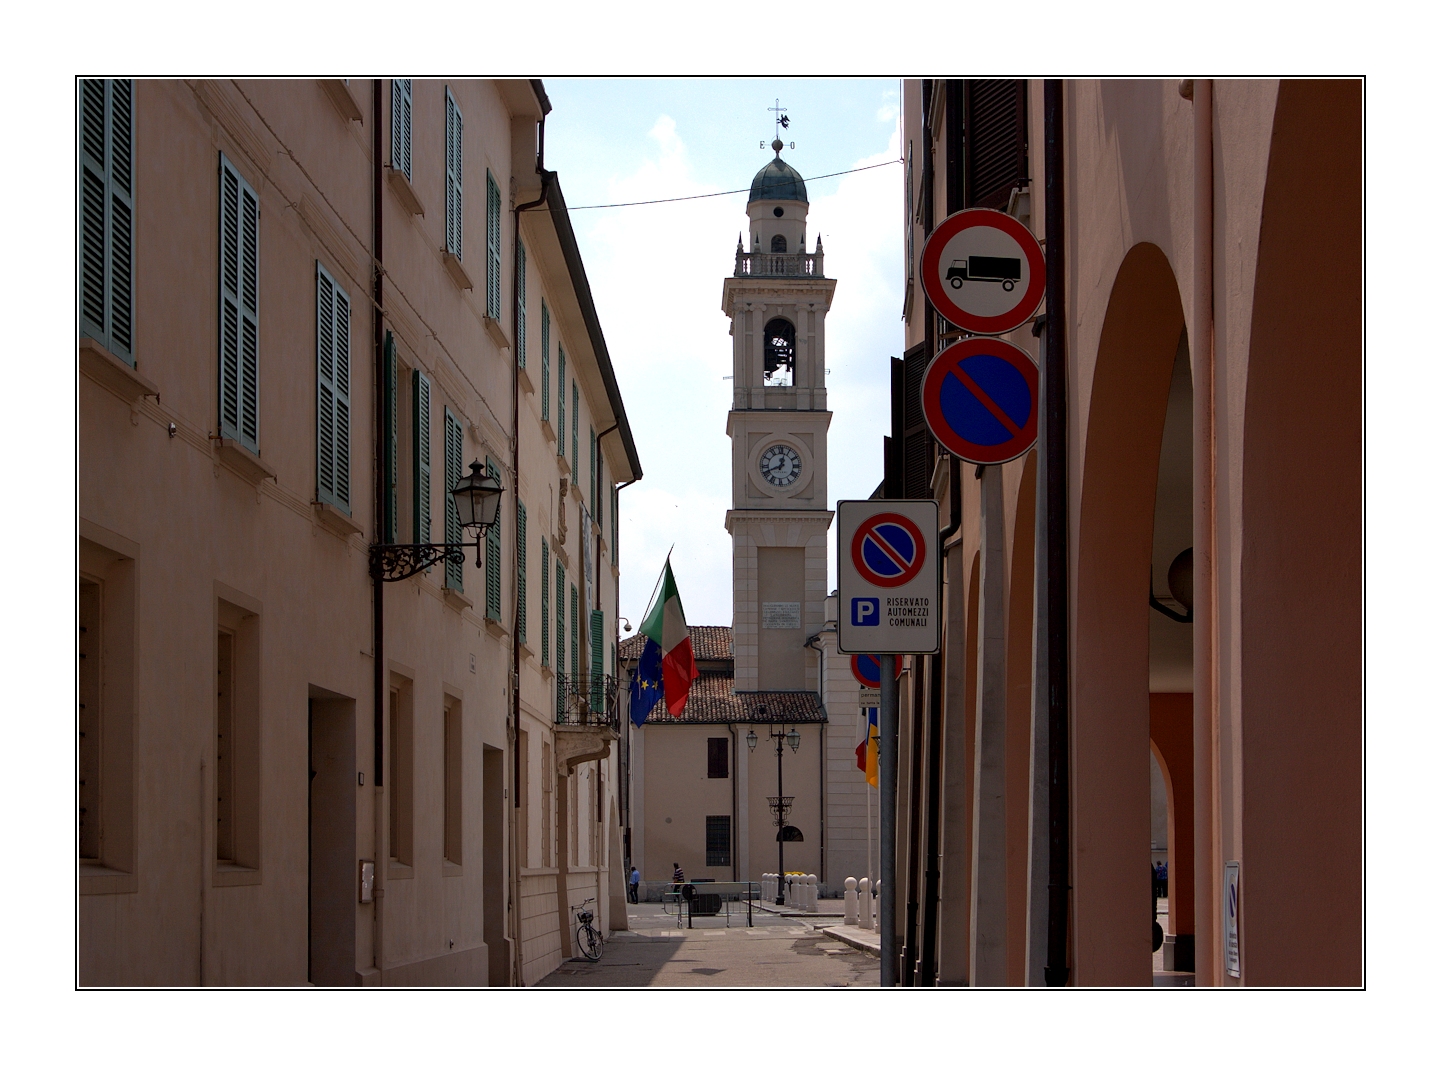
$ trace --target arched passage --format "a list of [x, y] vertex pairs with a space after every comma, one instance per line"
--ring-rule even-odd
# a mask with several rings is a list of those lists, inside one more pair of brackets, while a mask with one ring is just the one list
[[1282, 81], [1276, 105], [1258, 249], [1245, 403], [1240, 635], [1242, 727], [1242, 837], [1241, 872], [1242, 978], [1246, 984], [1343, 985], [1362, 981], [1362, 408], [1362, 114], [1360, 81]]
[[1081, 985], [1150, 985], [1151, 979], [1149, 852], [1149, 580], [1158, 464], [1173, 366], [1185, 319], [1174, 274], [1162, 250], [1144, 242], [1130, 249], [1114, 281], [1100, 338], [1087, 418], [1084, 454], [1076, 506], [1071, 742], [1074, 983]]

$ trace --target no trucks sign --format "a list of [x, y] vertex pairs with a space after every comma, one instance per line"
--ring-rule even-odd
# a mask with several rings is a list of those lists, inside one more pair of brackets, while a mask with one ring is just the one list
[[852, 654], [932, 654], [939, 650], [941, 628], [938, 556], [938, 506], [935, 501], [901, 500], [838, 501], [839, 650]]

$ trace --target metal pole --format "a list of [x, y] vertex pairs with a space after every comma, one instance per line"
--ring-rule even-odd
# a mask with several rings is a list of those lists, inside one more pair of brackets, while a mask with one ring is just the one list
[[896, 813], [898, 758], [898, 688], [896, 676], [896, 658], [894, 654], [880, 655], [879, 755], [880, 799], [881, 899], [881, 987], [893, 987], [897, 985], [898, 958], [896, 952], [895, 908], [896, 892]]
[[778, 784], [777, 789], [777, 815], [778, 875], [776, 905], [784, 904], [784, 894], [785, 876], [783, 855], [784, 851], [784, 830], [786, 822], [785, 812], [782, 767], [782, 748], [784, 741], [784, 735], [772, 734], [776, 739], [777, 773]]
[[1046, 423], [1046, 465], [1047, 647], [1049, 790], [1049, 860], [1046, 985], [1063, 987], [1070, 977], [1067, 961], [1069, 896], [1069, 710], [1067, 422], [1063, 148], [1063, 82], [1047, 78], [1044, 88], [1046, 276], [1047, 321], [1043, 385]]

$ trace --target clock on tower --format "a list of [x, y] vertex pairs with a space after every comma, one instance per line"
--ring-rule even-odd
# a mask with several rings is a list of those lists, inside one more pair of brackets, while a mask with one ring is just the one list
[[824, 276], [824, 254], [819, 236], [809, 252], [806, 233], [809, 204], [803, 177], [781, 158], [781, 141], [771, 142], [775, 155], [754, 177], [747, 208], [749, 237], [738, 237], [734, 273], [723, 284], [723, 310], [732, 322], [734, 391], [726, 429], [732, 441], [732, 505], [725, 520], [733, 541], [735, 687], [737, 691], [816, 690], [818, 658], [804, 642], [822, 627], [827, 586], [827, 533], [834, 514], [827, 508], [826, 439], [831, 416], [826, 403], [824, 323], [837, 282]]

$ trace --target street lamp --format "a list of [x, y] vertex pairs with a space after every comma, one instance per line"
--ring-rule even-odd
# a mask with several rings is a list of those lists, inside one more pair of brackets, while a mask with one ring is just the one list
[[[499, 518], [500, 497], [505, 488], [497, 478], [485, 472], [478, 459], [470, 463], [470, 473], [458, 480], [449, 493], [457, 512], [461, 528], [475, 535], [476, 565], [480, 569], [483, 565], [481, 541]], [[467, 541], [423, 544], [373, 544], [370, 549], [371, 573], [385, 581], [399, 581], [445, 561], [464, 563], [463, 549], [471, 546]]]
[[[788, 826], [788, 814], [795, 797], [784, 796], [782, 761], [785, 746], [789, 745], [792, 753], [797, 753], [802, 738], [793, 724], [788, 732], [772, 728], [768, 736], [774, 741], [777, 764], [777, 795], [769, 798], [769, 803], [777, 830], [778, 860], [777, 905], [784, 905], [784, 851], [785, 831]], [[753, 755], [760, 739], [752, 728], [746, 735], [746, 742]], [[768, 710], [760, 705], [757, 709], [757, 716], [764, 717]]]

